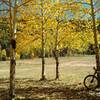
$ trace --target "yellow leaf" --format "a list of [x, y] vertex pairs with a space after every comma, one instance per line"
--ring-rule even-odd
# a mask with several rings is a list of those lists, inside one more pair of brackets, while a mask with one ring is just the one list
[[90, 3], [90, 0], [84, 0], [88, 3]]

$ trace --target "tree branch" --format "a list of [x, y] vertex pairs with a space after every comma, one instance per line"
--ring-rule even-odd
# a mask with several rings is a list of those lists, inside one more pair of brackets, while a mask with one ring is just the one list
[[0, 9], [0, 11], [9, 11], [9, 9]]
[[34, 0], [27, 0], [27, 1], [16, 7], [18, 8]]
[[[8, 1], [2, 0], [2, 2], [8, 6], [10, 6]], [[13, 8], [12, 4], [11, 7]]]
[[70, 5], [73, 4], [77, 3], [81, 4], [85, 4], [90, 6], [90, 3], [84, 2], [76, 2], [78, 1], [70, 3]]

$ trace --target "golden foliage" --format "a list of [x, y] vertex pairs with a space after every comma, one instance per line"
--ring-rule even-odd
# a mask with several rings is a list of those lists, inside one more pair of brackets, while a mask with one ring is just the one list
[[[17, 49], [16, 49], [19, 54], [23, 52], [29, 52], [32, 51], [33, 53], [36, 48], [39, 49], [41, 48], [41, 35], [42, 31], [41, 26], [42, 20], [43, 22], [43, 31], [45, 34], [45, 46], [47, 51], [49, 51], [54, 48], [55, 42], [55, 37], [57, 29], [58, 26], [58, 48], [61, 49], [65, 47], [69, 48], [73, 50], [78, 50], [81, 52], [86, 50], [88, 46], [89, 43], [93, 43], [93, 35], [90, 28], [87, 28], [90, 26], [88, 21], [84, 20], [80, 20], [80, 24], [79, 21], [75, 20], [78, 19], [79, 19], [80, 16], [78, 12], [81, 8], [82, 9], [80, 4], [75, 4], [65, 3], [65, 4], [60, 2], [52, 4], [49, 0], [43, 3], [43, 5], [42, 6], [40, 2], [38, 2], [34, 5], [35, 4], [30, 3], [26, 6], [20, 9], [20, 15], [18, 19], [18, 23], [17, 26], [19, 31], [17, 34]], [[76, 18], [76, 19], [72, 20], [67, 20], [68, 17], [66, 11], [72, 11], [69, 13], [73, 13], [74, 18]], [[83, 12], [88, 13], [88, 9], [83, 9]], [[77, 10], [77, 14], [76, 12]]]

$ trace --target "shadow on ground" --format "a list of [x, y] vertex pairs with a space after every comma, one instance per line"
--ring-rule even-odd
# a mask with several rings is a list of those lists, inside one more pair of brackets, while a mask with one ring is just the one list
[[[24, 79], [26, 80], [16, 80], [16, 100], [100, 100], [100, 93], [99, 89], [98, 91], [87, 91], [80, 82], [79, 84], [68, 85], [64, 82], [60, 81], [38, 81], [28, 80]], [[4, 80], [2, 81], [0, 81], [0, 100], [9, 100], [8, 97], [9, 92], [7, 91], [9, 91], [7, 87], [8, 84], [9, 86], [9, 82]], [[4, 85], [4, 84], [5, 82], [6, 87], [2, 85]]]

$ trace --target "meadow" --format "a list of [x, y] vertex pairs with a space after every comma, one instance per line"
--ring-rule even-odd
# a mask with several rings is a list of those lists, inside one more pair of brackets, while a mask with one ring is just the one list
[[[75, 57], [63, 57], [59, 58], [60, 62], [59, 70], [60, 78], [59, 80], [54, 80], [55, 78], [55, 62], [54, 58], [45, 58], [46, 61], [45, 66], [45, 71], [46, 79], [48, 80], [43, 81], [39, 81], [41, 77], [41, 59], [39, 58], [37, 58], [29, 60], [17, 60], [16, 69], [16, 100], [84, 100], [100, 100], [99, 90], [95, 91], [87, 91], [84, 86], [83, 84], [83, 80], [86, 75], [94, 73], [93, 72], [93, 68], [95, 65], [95, 56], [77, 56]], [[3, 61], [5, 62], [0, 62], [0, 100], [7, 100], [9, 88], [9, 61]]]
[[[95, 56], [80, 56], [78, 57], [63, 57], [59, 58], [60, 63], [59, 68], [60, 80], [69, 81], [67, 82], [71, 81], [71, 83], [74, 83], [78, 81], [78, 82], [82, 82], [82, 77], [83, 79], [85, 75], [91, 72], [93, 67], [95, 66]], [[17, 60], [16, 63], [16, 79], [23, 78], [27, 78], [35, 80], [39, 80], [41, 77], [41, 59], [39, 58], [34, 58], [36, 59], [21, 60]], [[47, 79], [50, 80], [55, 78], [55, 59], [53, 58], [45, 58], [46, 62], [45, 60], [45, 74]], [[10, 65], [9, 61], [3, 61], [5, 62], [0, 62], [0, 79], [5, 78], [9, 78], [9, 69]]]

